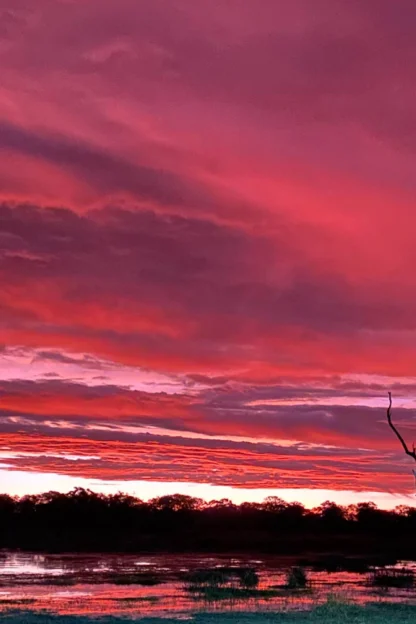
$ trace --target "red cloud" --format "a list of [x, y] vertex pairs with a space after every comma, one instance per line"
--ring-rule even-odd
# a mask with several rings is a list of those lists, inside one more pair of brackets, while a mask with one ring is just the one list
[[128, 443], [60, 438], [50, 438], [39, 436], [25, 436], [20, 434], [0, 437], [0, 446], [8, 446], [14, 456], [5, 459], [11, 469], [51, 473], [106, 480], [124, 480], [127, 474], [130, 480], [173, 481], [186, 481], [251, 488], [317, 488], [339, 490], [354, 489], [358, 491], [383, 491], [388, 490], [406, 492], [408, 487], [408, 475], [403, 475], [399, 464], [388, 466], [378, 457], [369, 459], [358, 452], [350, 452], [336, 459], [324, 459], [318, 456], [297, 454], [290, 450], [281, 449], [280, 453], [258, 454], [250, 450], [234, 448], [207, 448], [195, 442], [190, 446], [181, 446], [162, 438], [153, 441]]
[[[73, 421], [140, 422], [201, 434], [307, 440], [339, 447], [396, 449], [377, 410], [351, 406], [359, 395], [385, 397], [387, 384], [399, 396], [414, 393], [416, 308], [414, 269], [416, 110], [414, 79], [416, 10], [414, 0], [319, 1], [263, 1], [260, 10], [249, 2], [228, 2], [213, 12], [209, 0], [155, 0], [145, 4], [127, 0], [73, 4], [0, 0], [2, 83], [0, 90], [0, 344], [86, 355], [164, 375], [182, 385], [175, 396], [134, 392], [110, 380], [98, 390], [85, 387], [82, 369], [75, 381], [56, 360], [57, 384], [31, 385], [32, 369], [23, 372], [20, 386], [13, 384], [6, 352], [0, 363], [3, 385], [0, 407], [6, 418], [22, 415], [44, 427], [46, 419], [63, 418]], [[183, 464], [176, 478], [202, 477], [210, 464], [205, 452], [160, 444], [160, 462], [155, 452], [136, 472], [147, 478], [167, 478], [168, 466]], [[364, 454], [359, 468], [336, 474], [346, 487], [368, 487], [383, 470], [372, 460], [373, 476], [364, 472]], [[257, 466], [259, 452], [251, 450], [243, 466], [252, 486], [272, 482], [265, 462]], [[219, 481], [240, 483], [230, 450], [217, 457]], [[126, 467], [90, 461], [84, 474], [116, 475]], [[334, 483], [321, 453], [312, 483]], [[343, 398], [345, 406], [319, 407], [322, 387], [329, 397]], [[281, 468], [287, 483], [305, 483], [301, 470]], [[295, 397], [298, 407], [271, 406], [267, 401]], [[349, 389], [338, 380], [361, 374], [362, 384]], [[56, 471], [81, 470], [78, 465], [59, 460]], [[32, 458], [32, 470], [53, 465]], [[387, 376], [372, 385], [371, 375]]]

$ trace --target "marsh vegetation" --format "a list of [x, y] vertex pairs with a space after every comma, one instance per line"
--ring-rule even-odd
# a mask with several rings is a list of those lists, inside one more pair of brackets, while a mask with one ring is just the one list
[[376, 600], [387, 602], [415, 602], [413, 578], [416, 570], [416, 563], [410, 561], [394, 563], [390, 557], [388, 566], [373, 565], [382, 562], [381, 558], [345, 558], [329, 553], [307, 557], [261, 557], [214, 555], [156, 555], [138, 556], [121, 554], [61, 555], [18, 553], [5, 553], [0, 562], [0, 611], [23, 607], [27, 610], [37, 611], [47, 609], [63, 614], [113, 615], [134, 614], [158, 616], [197, 613], [202, 610], [252, 612], [305, 610], [325, 602], [334, 592], [359, 604]]

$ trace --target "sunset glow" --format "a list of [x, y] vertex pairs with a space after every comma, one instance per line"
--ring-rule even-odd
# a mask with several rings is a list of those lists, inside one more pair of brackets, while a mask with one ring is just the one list
[[412, 0], [291, 0], [231, 0], [214, 4], [209, 0], [88, 0], [0, 0], [0, 281], [0, 490], [15, 494], [86, 487], [103, 492], [126, 491], [143, 499], [176, 491], [207, 499], [260, 500], [271, 494], [311, 507], [329, 499], [342, 504], [373, 500], [382, 508], [414, 503], [413, 465], [386, 424], [387, 392], [392, 391], [395, 421], [410, 445], [416, 437], [416, 211], [416, 94], [414, 83], [416, 3]]

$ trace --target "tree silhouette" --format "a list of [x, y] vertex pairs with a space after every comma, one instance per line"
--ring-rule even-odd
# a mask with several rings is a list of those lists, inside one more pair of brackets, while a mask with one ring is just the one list
[[[20, 497], [0, 494], [0, 549], [20, 549], [51, 552], [213, 552], [302, 554], [306, 552], [336, 551], [361, 554], [364, 542], [369, 551], [378, 550], [380, 543], [384, 544], [383, 549], [399, 556], [409, 555], [409, 541], [416, 531], [416, 508], [401, 505], [395, 511], [378, 509], [374, 503], [368, 502], [342, 507], [328, 500], [315, 509], [307, 509], [300, 503], [289, 503], [277, 497], [270, 497], [261, 503], [247, 503], [236, 504], [226, 499], [208, 502], [192, 497], [178, 494], [159, 497], [146, 502], [122, 493], [106, 495], [79, 488], [67, 493], [51, 492]], [[412, 555], [416, 556], [416, 544], [412, 543]]]
[[[399, 440], [406, 454], [411, 457], [416, 461], [416, 449], [414, 441], [413, 443], [411, 452], [402, 436], [393, 423], [391, 417], [392, 399], [391, 392], [388, 392], [389, 401], [389, 405], [387, 411], [387, 417], [388, 423], [391, 428]], [[413, 469], [412, 471], [414, 475], [416, 481], [416, 471]]]

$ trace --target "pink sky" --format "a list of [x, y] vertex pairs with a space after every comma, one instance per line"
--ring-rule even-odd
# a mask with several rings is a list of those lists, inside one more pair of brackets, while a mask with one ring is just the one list
[[415, 0], [261, 0], [228, 0], [214, 5], [208, 0], [88, 0], [0, 0], [0, 360], [0, 471], [3, 490], [13, 493], [87, 485], [102, 491], [127, 490], [147, 499], [151, 494], [178, 491], [205, 497], [256, 500], [274, 492], [309, 505], [320, 497], [346, 503], [372, 499], [384, 507], [414, 501], [413, 465], [386, 424], [387, 390], [393, 391], [394, 419], [411, 445], [416, 427], [416, 244], [416, 179]]

